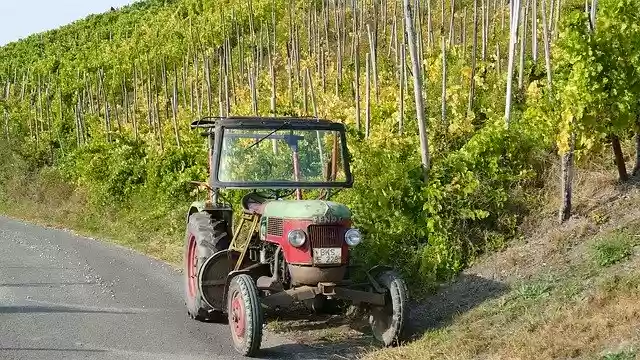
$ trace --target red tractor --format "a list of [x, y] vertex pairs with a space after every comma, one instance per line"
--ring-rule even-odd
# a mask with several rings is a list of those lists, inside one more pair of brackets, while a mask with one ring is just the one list
[[[364, 272], [364, 281], [356, 282], [350, 277], [350, 249], [364, 241], [360, 231], [352, 227], [351, 212], [346, 206], [328, 200], [335, 192], [353, 185], [344, 125], [324, 120], [301, 118], [229, 118], [207, 118], [193, 122], [192, 128], [204, 129], [203, 135], [208, 139], [210, 176], [208, 183], [196, 183], [208, 190], [207, 200], [193, 203], [188, 213], [184, 257], [185, 302], [190, 316], [200, 321], [227, 315], [235, 350], [246, 356], [254, 356], [260, 348], [263, 325], [263, 308], [285, 308], [296, 302], [303, 302], [317, 309], [328, 300], [339, 299], [367, 309], [373, 335], [386, 346], [396, 343], [401, 335], [407, 315], [407, 289], [403, 280], [389, 267], [379, 266]], [[234, 212], [230, 203], [224, 199], [222, 189], [244, 189], [242, 211]]]

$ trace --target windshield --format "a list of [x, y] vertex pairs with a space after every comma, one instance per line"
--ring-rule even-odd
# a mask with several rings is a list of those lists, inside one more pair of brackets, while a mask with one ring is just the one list
[[346, 182], [345, 163], [343, 157], [343, 146], [340, 132], [331, 130], [291, 130], [283, 127], [274, 129], [224, 129], [218, 175], [218, 181], [225, 183], [239, 183], [243, 187], [249, 187], [253, 183], [274, 183], [281, 182], [284, 187], [287, 183], [310, 184], [325, 183], [327, 187]]

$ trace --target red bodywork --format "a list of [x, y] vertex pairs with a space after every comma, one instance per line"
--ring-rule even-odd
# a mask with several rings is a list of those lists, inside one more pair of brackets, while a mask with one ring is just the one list
[[[338, 247], [342, 247], [342, 265], [347, 264], [349, 260], [349, 247], [344, 240], [345, 233], [351, 226], [351, 221], [345, 221], [329, 224], [318, 224], [309, 219], [285, 219], [269, 218], [265, 240], [272, 243], [280, 245], [287, 263], [295, 265], [313, 265], [313, 247], [333, 248]], [[304, 245], [298, 248], [291, 245], [287, 238], [287, 234], [292, 230], [299, 230], [305, 231], [307, 240]], [[274, 231], [273, 228], [279, 227], [282, 222], [282, 231]], [[277, 225], [272, 225], [273, 221]]]

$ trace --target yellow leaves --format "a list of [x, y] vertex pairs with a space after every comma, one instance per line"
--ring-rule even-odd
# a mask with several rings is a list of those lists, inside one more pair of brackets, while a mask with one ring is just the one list
[[453, 135], [458, 136], [471, 133], [474, 131], [474, 127], [471, 121], [471, 117], [459, 116], [454, 116], [451, 122], [448, 127], [448, 132]]
[[558, 146], [558, 150], [561, 155], [569, 151], [570, 147], [569, 144], [573, 127], [574, 114], [571, 111], [571, 109], [565, 109], [561, 115], [561, 121], [559, 125], [559, 129], [558, 133], [556, 137], [556, 141]]
[[539, 81], [535, 80], [537, 81], [532, 81], [529, 85], [527, 89], [527, 97], [531, 100], [540, 100], [542, 97], [542, 93], [541, 88], [539, 85]]
[[468, 66], [465, 66], [460, 70], [462, 78], [467, 81], [469, 81], [471, 78], [472, 69]]

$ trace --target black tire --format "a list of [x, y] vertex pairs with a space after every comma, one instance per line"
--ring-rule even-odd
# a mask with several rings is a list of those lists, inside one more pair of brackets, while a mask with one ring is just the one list
[[218, 251], [228, 249], [230, 243], [227, 231], [227, 225], [225, 221], [212, 219], [209, 213], [203, 212], [193, 213], [189, 218], [185, 239], [183, 264], [184, 268], [184, 297], [188, 314], [191, 318], [201, 321], [213, 318], [217, 318], [219, 314], [214, 314], [203, 298], [200, 289], [198, 275], [202, 266], [207, 259]]
[[408, 317], [408, 305], [407, 303], [408, 293], [405, 281], [392, 271], [385, 271], [377, 277], [378, 283], [387, 290], [385, 298], [386, 302], [385, 306], [381, 307], [375, 307], [371, 309], [369, 320], [374, 337], [386, 346], [391, 346], [400, 342], [402, 338], [405, 322]]
[[263, 311], [259, 296], [258, 290], [254, 281], [249, 275], [241, 274], [233, 278], [229, 286], [227, 301], [227, 309], [233, 345], [237, 352], [245, 356], [254, 357], [260, 349], [262, 339], [263, 329]]

